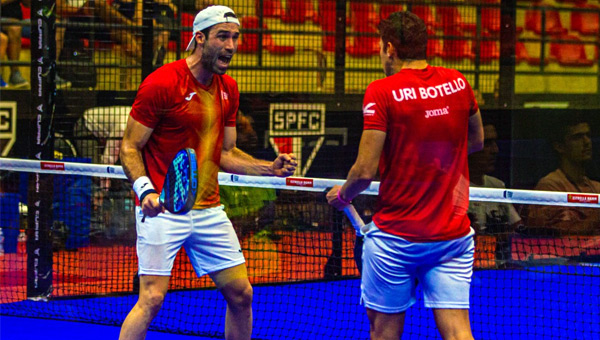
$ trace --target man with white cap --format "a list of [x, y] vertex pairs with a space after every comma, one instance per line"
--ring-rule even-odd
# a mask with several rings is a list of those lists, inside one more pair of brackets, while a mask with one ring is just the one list
[[[236, 148], [236, 116], [239, 105], [239, 93], [236, 81], [225, 74], [237, 47], [240, 25], [234, 11], [224, 6], [210, 6], [196, 15], [193, 26], [193, 36], [186, 50], [193, 51], [188, 57], [163, 66], [148, 76], [141, 84], [131, 111], [124, 134], [120, 155], [124, 170], [138, 196], [136, 209], [137, 249], [140, 281], [139, 298], [122, 325], [120, 339], [144, 339], [149, 325], [160, 309], [167, 291], [174, 258], [183, 245], [198, 276], [209, 275], [227, 302], [225, 329], [225, 339], [250, 339], [252, 330], [252, 288], [248, 279], [244, 256], [232, 225], [225, 213], [219, 199], [218, 174], [219, 168], [232, 173], [285, 177], [292, 175], [297, 165], [295, 155], [282, 153], [272, 162], [256, 159]], [[198, 196], [192, 210], [184, 215], [174, 215], [166, 211], [157, 200], [169, 164], [177, 151], [184, 148], [195, 148], [198, 160]]]

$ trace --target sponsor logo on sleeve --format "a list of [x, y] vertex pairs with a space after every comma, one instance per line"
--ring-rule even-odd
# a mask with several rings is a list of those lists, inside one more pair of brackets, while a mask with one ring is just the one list
[[372, 116], [375, 114], [375, 110], [374, 108], [376, 104], [372, 102], [367, 104], [363, 107], [363, 115], [366, 116]]

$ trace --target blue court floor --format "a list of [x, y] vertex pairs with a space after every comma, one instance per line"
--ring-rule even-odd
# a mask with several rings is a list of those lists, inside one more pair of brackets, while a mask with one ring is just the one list
[[[600, 267], [566, 266], [555, 265], [512, 270], [480, 270], [473, 273], [470, 316], [475, 339], [535, 340], [544, 339], [600, 340]], [[359, 305], [360, 280], [346, 280], [254, 287], [253, 309], [254, 313], [253, 339], [302, 340], [369, 339], [368, 321], [363, 307]], [[171, 291], [167, 296], [162, 309], [153, 323], [154, 329], [189, 332], [206, 336], [223, 334], [224, 325], [225, 303], [219, 293], [213, 290]], [[23, 301], [0, 306], [23, 316], [40, 315], [50, 319], [55, 315], [67, 314], [71, 318], [86, 318], [101, 323], [118, 325], [138, 298], [133, 295], [125, 296], [62, 300], [52, 300], [46, 303]], [[2, 318], [2, 340], [51, 339], [70, 340], [117, 339], [118, 327], [36, 319]], [[404, 339], [439, 339], [431, 310], [424, 308], [421, 293], [417, 290], [417, 303], [407, 311]], [[147, 339], [192, 339], [187, 336], [151, 332]], [[48, 334], [61, 334], [57, 337], [48, 337]], [[35, 332], [37, 327], [38, 332], [28, 338], [30, 332]]]
[[[108, 326], [78, 322], [72, 322], [42, 319], [16, 317], [0, 316], [0, 340], [43, 340], [107, 340], [118, 339], [120, 328], [115, 326]], [[195, 336], [165, 333], [163, 332], [149, 331], [145, 340], [202, 340], [215, 339]]]

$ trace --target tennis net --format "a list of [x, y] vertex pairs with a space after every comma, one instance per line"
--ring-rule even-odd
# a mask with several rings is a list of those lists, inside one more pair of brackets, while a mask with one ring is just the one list
[[[136, 300], [136, 273], [134, 197], [120, 167], [85, 163], [81, 160], [46, 162], [0, 158], [4, 187], [0, 196], [4, 254], [0, 259], [0, 314], [120, 325]], [[471, 319], [475, 337], [485, 339], [592, 339], [600, 337], [600, 245], [598, 195], [485, 188], [471, 188], [472, 219], [477, 221], [475, 267], [471, 295]], [[222, 201], [239, 237], [246, 258], [250, 280], [254, 287], [254, 339], [351, 339], [368, 338], [368, 322], [363, 308], [359, 304], [360, 281], [353, 254], [355, 232], [343, 214], [329, 207], [324, 196], [326, 189], [344, 181], [331, 179], [254, 177], [220, 173]], [[225, 303], [208, 277], [197, 278], [182, 249], [177, 257], [165, 303], [150, 328], [169, 332], [223, 337]], [[424, 308], [420, 297], [417, 304], [407, 312], [405, 339], [438, 338], [432, 314]], [[559, 209], [568, 209], [586, 217], [590, 227], [573, 233], [563, 227], [553, 227], [541, 219]], [[353, 202], [367, 223], [374, 209], [377, 182]], [[27, 201], [31, 183], [42, 183], [42, 198], [35, 202]]]

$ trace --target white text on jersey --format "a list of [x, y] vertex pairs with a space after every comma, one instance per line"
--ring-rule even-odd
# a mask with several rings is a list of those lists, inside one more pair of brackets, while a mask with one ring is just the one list
[[425, 118], [435, 117], [437, 116], [448, 115], [449, 113], [449, 108], [447, 105], [447, 107], [431, 110], [425, 110]]
[[392, 91], [392, 95], [397, 102], [401, 102], [405, 100], [422, 99], [429, 99], [451, 95], [465, 89], [466, 85], [465, 81], [461, 78], [458, 78], [449, 82], [434, 86], [414, 88], [404, 88]]

